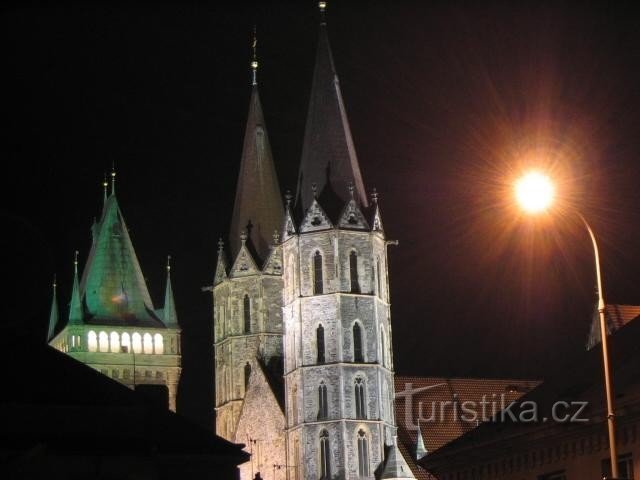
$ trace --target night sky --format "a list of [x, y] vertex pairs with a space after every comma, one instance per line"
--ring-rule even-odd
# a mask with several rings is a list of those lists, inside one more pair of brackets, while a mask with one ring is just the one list
[[[389, 250], [395, 372], [420, 375], [545, 377], [555, 365], [584, 348], [595, 303], [595, 280], [591, 244], [573, 209], [586, 215], [600, 239], [605, 292], [608, 303], [640, 304], [640, 135], [640, 32], [635, 14], [612, 4], [529, 3], [492, 2], [475, 7], [465, 2], [329, 2], [327, 13], [330, 40], [366, 188], [378, 189], [387, 236], [400, 242]], [[213, 282], [217, 239], [228, 232], [250, 93], [249, 59], [253, 23], [257, 23], [260, 91], [282, 192], [295, 189], [315, 53], [318, 17], [316, 1], [272, 4], [266, 2], [221, 6], [181, 3], [69, 3], [56, 7], [32, 5], [4, 10], [0, 18], [3, 122], [0, 155], [3, 167], [1, 216], [4, 286], [2, 323], [6, 332], [22, 333], [44, 341], [51, 297], [51, 276], [58, 273], [61, 305], [69, 300], [73, 252], [78, 248], [82, 267], [90, 246], [90, 224], [101, 208], [103, 173], [116, 164], [118, 198], [157, 308], [162, 306], [166, 254], [173, 255], [173, 284], [183, 336], [183, 376], [177, 410], [198, 422], [212, 424], [211, 297], [200, 288]], [[514, 208], [509, 183], [527, 164], [550, 171], [559, 183], [559, 208], [536, 220], [521, 217]], [[38, 371], [26, 358], [19, 367]]]

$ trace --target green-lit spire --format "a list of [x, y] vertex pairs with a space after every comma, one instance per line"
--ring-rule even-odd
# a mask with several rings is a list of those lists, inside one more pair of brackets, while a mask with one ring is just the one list
[[73, 286], [70, 306], [69, 315], [69, 325], [75, 325], [82, 324], [83, 322], [82, 307], [80, 295], [80, 291], [78, 277], [78, 251], [75, 251], [74, 262], [74, 271]]
[[54, 278], [52, 286], [53, 294], [49, 321], [47, 337], [47, 342], [51, 340], [54, 336], [59, 317], [59, 312], [57, 300], [57, 286], [56, 277], [54, 274]]
[[163, 313], [163, 318], [164, 324], [168, 327], [174, 328], [178, 326], [177, 315], [172, 288], [170, 273], [171, 269], [170, 260], [171, 262], [171, 256], [168, 256], [166, 270], [167, 268], [167, 276], [165, 296], [164, 306]]

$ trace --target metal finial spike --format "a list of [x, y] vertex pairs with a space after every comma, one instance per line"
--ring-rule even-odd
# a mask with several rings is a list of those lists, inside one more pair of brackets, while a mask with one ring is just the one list
[[102, 182], [103, 190], [103, 198], [106, 203], [107, 197], [107, 192], [108, 184], [107, 180], [106, 171], [103, 175], [103, 184]]
[[57, 275], [54, 273], [52, 286], [54, 291], [54, 293], [57, 287]]
[[257, 54], [257, 30], [254, 24], [253, 35], [253, 40], [252, 45], [253, 55], [251, 63], [252, 75], [252, 85], [257, 85], [257, 71], [258, 67]]
[[244, 230], [243, 230], [240, 235], [241, 242], [244, 244], [245, 244], [248, 237], [247, 232]]
[[354, 186], [353, 182], [350, 182], [348, 186], [349, 193], [352, 199], [354, 198]]
[[79, 252], [80, 251], [76, 250], [74, 256], [74, 273], [77, 274], [78, 272], [78, 258]]
[[325, 11], [327, 6], [327, 2], [325, 1], [319, 1], [318, 3], [319, 11], [320, 9], [321, 24], [325, 24], [326, 22], [325, 15]]
[[379, 195], [377, 192], [376, 188], [374, 187], [372, 191], [371, 196], [373, 203], [377, 203], [378, 201]]
[[223, 251], [224, 247], [224, 242], [222, 238], [220, 237], [217, 244], [218, 246], [218, 252], [221, 253]]
[[280, 236], [280, 232], [279, 234], [278, 230], [274, 230], [273, 237], [274, 246], [275, 244], [276, 246], [279, 242]]
[[317, 194], [317, 185], [314, 181], [314, 183], [312, 183], [311, 187], [314, 199], [316, 198]]
[[166, 265], [167, 273], [169, 273], [171, 269], [171, 255], [167, 255], [167, 263]]
[[285, 194], [285, 198], [287, 206], [288, 207], [290, 207], [291, 203], [293, 197], [290, 190], [287, 189]]
[[111, 180], [112, 194], [112, 195], [115, 194], [115, 183], [116, 179], [115, 162], [112, 162]]

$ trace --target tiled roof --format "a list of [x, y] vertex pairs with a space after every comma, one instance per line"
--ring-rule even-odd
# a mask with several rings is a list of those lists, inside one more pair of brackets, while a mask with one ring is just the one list
[[[395, 390], [396, 396], [395, 409], [400, 449], [417, 479], [433, 479], [427, 472], [417, 465], [415, 455], [417, 436], [417, 425], [419, 418], [424, 444], [429, 453], [438, 449], [472, 429], [499, 411], [501, 402], [508, 404], [536, 387], [540, 382], [535, 380], [503, 379], [450, 378], [436, 377], [413, 377], [395, 375]], [[463, 404], [468, 406], [475, 405], [478, 415], [477, 421], [473, 421], [462, 409]], [[487, 402], [483, 416], [481, 404], [483, 400]]]
[[[607, 327], [607, 331], [609, 335], [628, 323], [640, 315], [640, 306], [632, 305], [620, 305], [613, 304], [605, 306], [605, 316]], [[587, 349], [590, 349], [601, 342], [599, 314], [596, 308], [594, 313], [591, 325], [590, 332], [587, 343]]]

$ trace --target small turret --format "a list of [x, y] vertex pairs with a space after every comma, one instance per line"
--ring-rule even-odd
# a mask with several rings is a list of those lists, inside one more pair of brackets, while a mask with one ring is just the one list
[[170, 328], [175, 328], [178, 326], [177, 315], [172, 288], [171, 278], [170, 274], [171, 268], [171, 258], [170, 254], [167, 258], [167, 263], [166, 267], [167, 273], [165, 296], [163, 312], [163, 321], [165, 325]]
[[47, 336], [47, 342], [51, 340], [55, 334], [55, 332], [59, 318], [59, 312], [57, 300], [57, 285], [56, 276], [54, 275], [52, 286], [52, 300]]
[[78, 251], [75, 251], [74, 258], [74, 273], [72, 293], [69, 314], [69, 325], [79, 325], [83, 323], [82, 305], [80, 295], [80, 290], [78, 278]]

